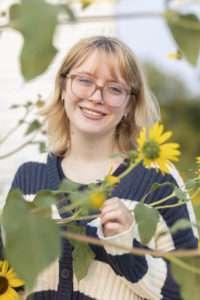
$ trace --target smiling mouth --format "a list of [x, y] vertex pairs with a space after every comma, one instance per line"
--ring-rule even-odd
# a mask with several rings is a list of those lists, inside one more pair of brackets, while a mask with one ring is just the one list
[[100, 117], [105, 116], [105, 114], [91, 110], [85, 108], [81, 108], [82, 111], [90, 115]]

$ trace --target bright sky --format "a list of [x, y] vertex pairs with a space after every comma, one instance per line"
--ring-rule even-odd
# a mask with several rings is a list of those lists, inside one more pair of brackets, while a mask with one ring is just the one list
[[[162, 18], [157, 18], [137, 18], [117, 21], [117, 35], [125, 42], [129, 45], [139, 58], [155, 62], [158, 67], [162, 68], [168, 72], [172, 72], [185, 80], [188, 87], [200, 94], [200, 58], [199, 61], [198, 68], [194, 67], [184, 60], [174, 60], [168, 58], [168, 54], [176, 52], [176, 45], [165, 22]], [[152, 0], [148, 1], [144, 0], [120, 0], [117, 6], [117, 10], [119, 13], [128, 12], [163, 12], [164, 8], [164, 0]], [[198, 13], [200, 18], [200, 1], [193, 1], [194, 3], [191, 9], [192, 12]], [[178, 3], [178, 1], [174, 1], [177, 8], [187, 3], [191, 3], [191, 1], [183, 1], [182, 3]]]

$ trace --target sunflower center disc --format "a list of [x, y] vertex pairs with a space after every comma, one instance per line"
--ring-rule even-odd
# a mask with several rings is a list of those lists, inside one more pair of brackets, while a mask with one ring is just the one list
[[4, 294], [8, 287], [8, 280], [4, 277], [0, 276], [0, 295], [3, 294]]
[[159, 157], [160, 149], [159, 144], [154, 141], [150, 140], [148, 141], [146, 141], [143, 146], [142, 151], [144, 156], [149, 159], [154, 159], [158, 157]]

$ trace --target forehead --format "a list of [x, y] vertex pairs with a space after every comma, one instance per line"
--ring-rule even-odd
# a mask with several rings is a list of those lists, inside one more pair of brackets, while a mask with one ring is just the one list
[[96, 49], [92, 51], [89, 51], [80, 59], [78, 61], [74, 66], [73, 69], [82, 72], [80, 71], [85, 71], [94, 75], [101, 69], [103, 68], [109, 71], [112, 77], [116, 80], [120, 78], [125, 80], [123, 74], [122, 68], [120, 65], [120, 61], [116, 54], [111, 52], [111, 54], [109, 51], [109, 53], [102, 49]]

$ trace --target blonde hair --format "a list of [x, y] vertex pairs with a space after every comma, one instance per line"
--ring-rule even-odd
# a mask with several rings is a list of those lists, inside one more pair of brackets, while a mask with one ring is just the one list
[[[137, 139], [140, 131], [143, 125], [148, 128], [152, 126], [154, 122], [159, 120], [159, 107], [156, 101], [153, 97], [146, 83], [144, 74], [130, 48], [117, 38], [101, 36], [92, 36], [81, 40], [70, 49], [68, 53], [64, 58], [58, 71], [56, 76], [54, 94], [50, 104], [44, 108], [41, 114], [44, 116], [47, 123], [47, 133], [49, 141], [49, 145], [48, 150], [58, 155], [65, 153], [70, 147], [70, 125], [69, 120], [65, 112], [64, 104], [62, 102], [62, 93], [66, 86], [66, 76], [74, 66], [81, 65], [88, 57], [91, 53], [95, 51], [99, 54], [99, 58], [103, 54], [106, 58], [111, 71], [112, 75], [116, 77], [114, 70], [114, 58], [118, 59], [122, 77], [130, 87], [132, 92], [130, 96], [128, 104], [131, 108], [127, 116], [121, 120], [116, 129], [116, 142], [117, 140], [119, 150], [123, 153], [127, 153], [131, 150], [136, 149], [137, 145]], [[99, 59], [96, 66], [97, 69], [101, 60]]]

